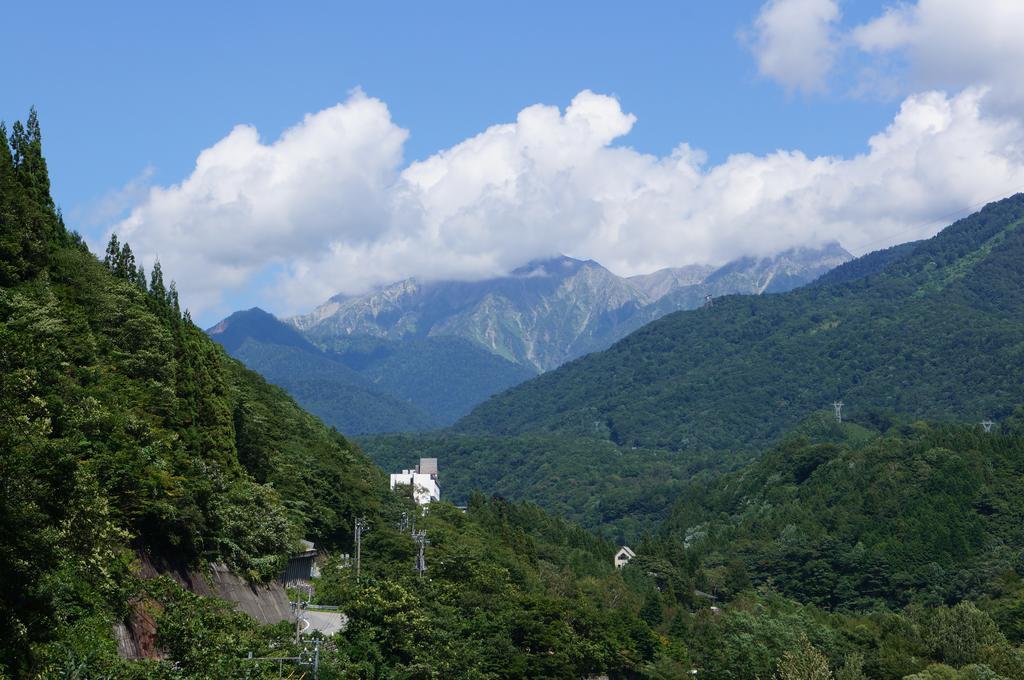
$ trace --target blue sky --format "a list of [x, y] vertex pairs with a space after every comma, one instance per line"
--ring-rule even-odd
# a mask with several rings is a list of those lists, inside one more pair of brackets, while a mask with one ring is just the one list
[[[30, 105], [38, 107], [45, 127], [47, 151], [59, 203], [71, 214], [152, 167], [159, 182], [177, 182], [192, 169], [197, 152], [218, 140], [239, 123], [250, 123], [271, 139], [306, 114], [337, 103], [355, 86], [388, 103], [395, 121], [413, 133], [406, 148], [408, 160], [421, 159], [538, 102], [564, 105], [583, 88], [617, 96], [640, 122], [621, 143], [662, 155], [684, 139], [708, 152], [712, 162], [735, 152], [764, 153], [780, 148], [800, 148], [814, 155], [863, 151], [867, 137], [890, 120], [899, 101], [790, 93], [758, 75], [756, 65], [737, 36], [757, 16], [759, 1], [721, 3], [663, 2], [628, 8], [621, 2], [520, 3], [514, 8], [479, 2], [425, 3], [313, 3], [300, 12], [286, 12], [280, 3], [95, 3], [18, 3], [4, 10], [10, 26], [39, 26], [42, 31], [7, 31], [1, 49], [7, 63], [20, 63], [21, 68], [8, 70], [0, 115], [6, 121], [22, 118]], [[873, 4], [857, 3], [858, 14]]]
[[[882, 23], [888, 3], [823, 0], [759, 0], [742, 2], [562, 3], [308, 3], [297, 11], [277, 3], [101, 3], [18, 3], [4, 9], [7, 30], [0, 51], [7, 65], [0, 117], [11, 122], [35, 104], [40, 114], [56, 198], [72, 225], [96, 243], [112, 228], [127, 232], [144, 253], [170, 259], [187, 278], [223, 265], [224, 276], [181, 288], [206, 321], [236, 305], [263, 302], [282, 313], [307, 307], [331, 290], [356, 290], [391, 276], [482, 276], [515, 266], [515, 259], [543, 253], [544, 243], [520, 247], [456, 229], [449, 238], [470, 244], [461, 260], [399, 257], [379, 244], [403, 239], [407, 253], [410, 233], [442, 234], [454, 215], [473, 215], [475, 228], [505, 233], [532, 219], [570, 222], [593, 206], [576, 204], [570, 217], [531, 198], [495, 213], [481, 212], [480, 190], [454, 208], [411, 219], [416, 226], [399, 226], [393, 209], [369, 210], [333, 228], [330, 214], [353, 204], [324, 202], [324, 213], [303, 217], [323, 227], [284, 235], [275, 245], [299, 238], [316, 241], [315, 248], [282, 249], [242, 262], [227, 247], [193, 267], [168, 239], [164, 218], [202, 231], [228, 224], [245, 239], [246, 219], [213, 223], [201, 210], [170, 213], [146, 197], [151, 187], [171, 187], [191, 176], [199, 153], [225, 139], [237, 124], [252, 125], [266, 146], [311, 115], [348, 101], [355, 87], [385, 107], [389, 125], [408, 134], [380, 171], [389, 183], [413, 161], [426, 161], [497, 124], [512, 123], [525, 108], [542, 103], [566, 111], [577, 94], [586, 90], [611, 98], [634, 120], [595, 143], [606, 150], [625, 146], [664, 164], [681, 142], [699, 150], [702, 187], [737, 153], [768, 160], [777, 149], [797, 151], [805, 158], [851, 159], [870, 152], [868, 140], [892, 125], [910, 97], [937, 89], [949, 100], [975, 85], [1002, 87], [999, 74], [984, 64], [946, 79], [937, 56], [921, 56], [928, 29], [940, 32], [951, 2], [910, 3], [901, 32]], [[690, 216], [674, 227], [679, 250], [659, 260], [664, 245], [645, 236], [672, 214], [714, 210], [705, 193], [679, 190], [655, 217], [631, 214], [612, 225], [609, 215], [624, 212], [602, 204], [586, 237], [578, 230], [551, 242], [550, 249], [600, 259], [619, 271], [744, 255], [734, 234], [728, 246], [709, 242]], [[783, 66], [772, 70], [766, 34], [775, 30], [781, 43], [807, 44], [808, 30], [829, 41], [825, 74], [815, 84], [794, 71], [826, 53], [783, 55]], [[751, 237], [750, 252], [835, 237], [868, 216], [828, 214], [796, 206], [791, 219], [828, 221], [834, 228], [788, 235], [772, 245]], [[1014, 92], [996, 99], [983, 114], [1014, 118], [1017, 101]], [[894, 230], [928, 223], [929, 210], [913, 209], [887, 226]], [[954, 201], [938, 201], [934, 211], [947, 211], [985, 195], [985, 187], [973, 187]], [[597, 175], [576, 155], [571, 165], [536, 183], [545, 186], [568, 173]], [[665, 184], [638, 161], [637, 176], [602, 181]], [[868, 231], [852, 239], [872, 244], [885, 238]], [[811, 26], [800, 22], [812, 10], [826, 18]], [[571, 192], [597, 193], [597, 186], [574, 183]], [[761, 206], [754, 201], [747, 216], [731, 218], [748, 224]], [[368, 237], [365, 222], [388, 222]], [[628, 233], [629, 226], [647, 220], [655, 226]], [[461, 161], [471, 175], [476, 161], [468, 156]], [[133, 210], [139, 211], [129, 227], [120, 221]], [[330, 263], [312, 251], [340, 256]]]

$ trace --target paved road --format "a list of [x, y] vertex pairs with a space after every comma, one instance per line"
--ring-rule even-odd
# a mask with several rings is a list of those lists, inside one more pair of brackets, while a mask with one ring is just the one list
[[302, 628], [301, 632], [306, 633], [317, 631], [329, 636], [344, 630], [348, 622], [348, 617], [344, 614], [340, 612], [331, 612], [307, 610], [302, 612], [301, 617], [305, 623]]

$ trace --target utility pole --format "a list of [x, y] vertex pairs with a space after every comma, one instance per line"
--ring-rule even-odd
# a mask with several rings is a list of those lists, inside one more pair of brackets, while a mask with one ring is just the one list
[[368, 531], [369, 527], [365, 518], [360, 517], [355, 520], [355, 527], [356, 559], [356, 575], [357, 581], [359, 580], [361, 571], [361, 549], [362, 535], [364, 531]]
[[833, 406], [836, 420], [841, 423], [842, 421], [842, 416], [841, 412], [844, 405], [842, 401], [834, 401]]
[[418, 552], [414, 569], [421, 578], [427, 570], [427, 568], [425, 561], [425, 545], [430, 543], [429, 542], [426, 537], [426, 531], [420, 530], [412, 534], [413, 539], [415, 540], [418, 546]]
[[290, 603], [292, 608], [295, 613], [295, 644], [299, 645], [301, 631], [300, 626], [300, 622], [303, 620], [301, 615], [302, 611], [306, 608], [308, 603], [304, 602], [301, 602], [301, 598], [298, 598], [299, 601], [293, 602]]
[[990, 419], [986, 418], [981, 424], [983, 428], [985, 433], [990, 433], [995, 423]]

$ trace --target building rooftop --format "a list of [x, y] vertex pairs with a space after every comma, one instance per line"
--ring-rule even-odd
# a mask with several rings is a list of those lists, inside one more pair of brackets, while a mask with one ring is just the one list
[[438, 458], [420, 458], [419, 464], [417, 467], [417, 471], [422, 474], [429, 474], [436, 477], [438, 474]]

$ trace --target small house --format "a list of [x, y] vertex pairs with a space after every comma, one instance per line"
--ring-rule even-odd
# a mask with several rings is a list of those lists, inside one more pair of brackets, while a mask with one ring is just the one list
[[626, 565], [636, 554], [627, 546], [622, 546], [615, 555], [613, 561], [615, 568], [619, 569]]

